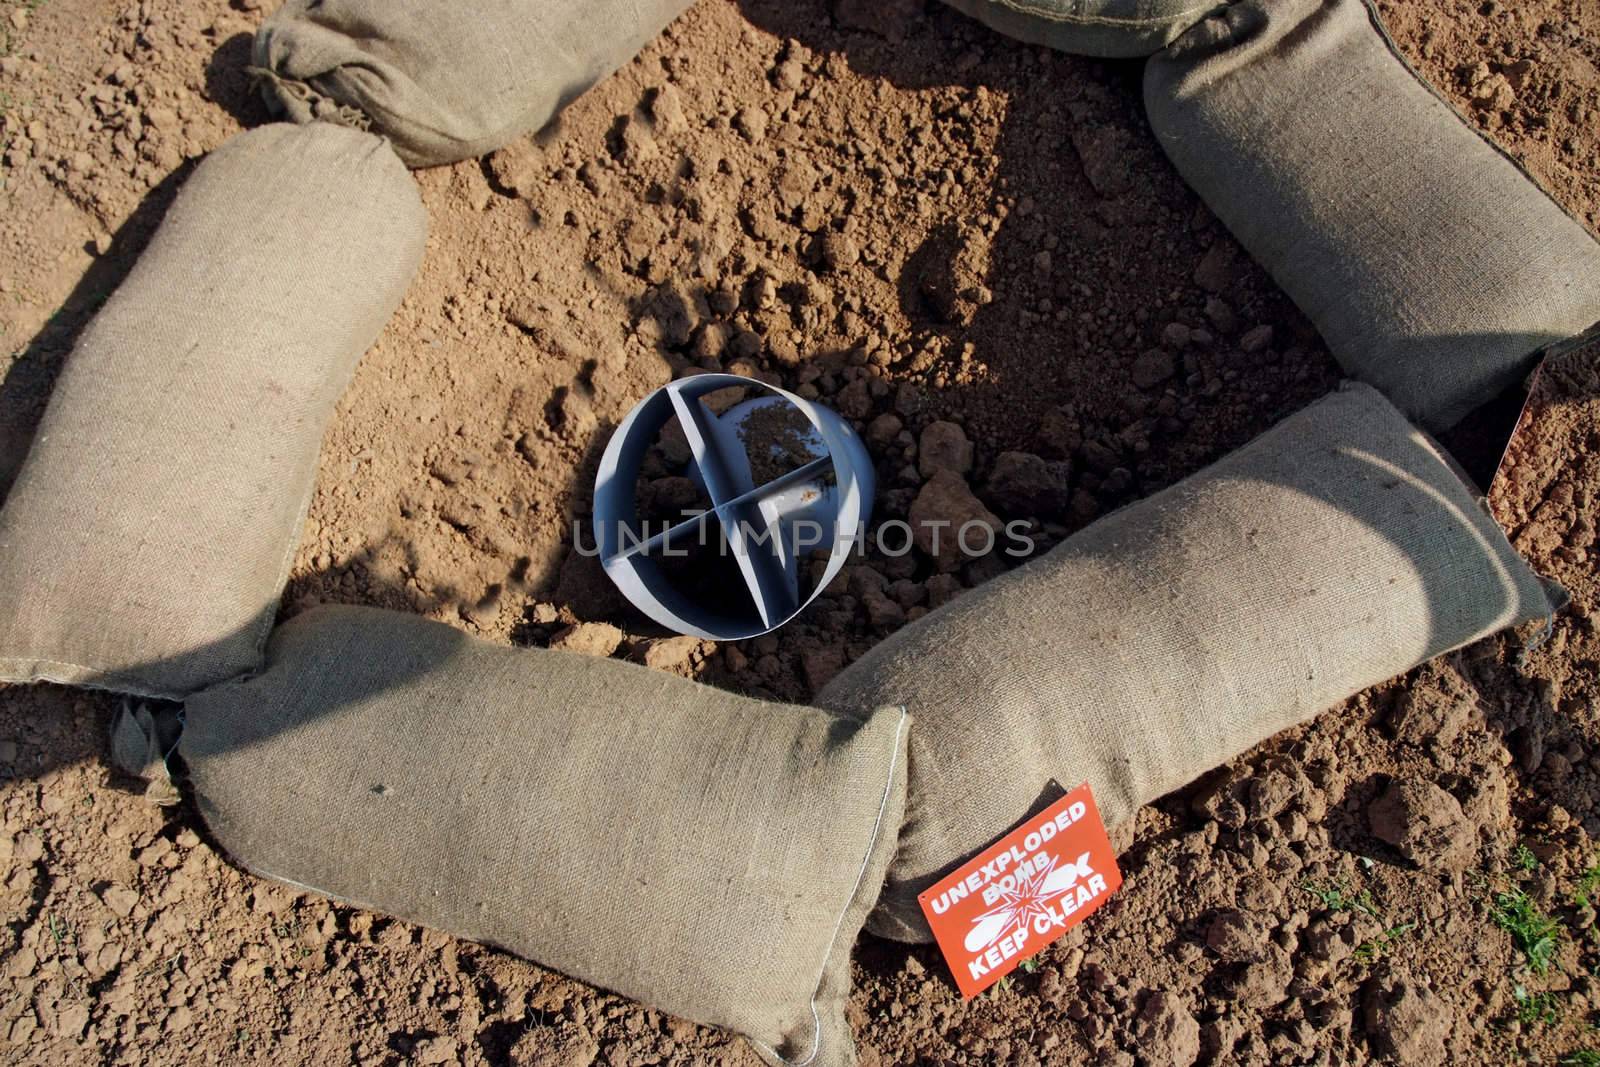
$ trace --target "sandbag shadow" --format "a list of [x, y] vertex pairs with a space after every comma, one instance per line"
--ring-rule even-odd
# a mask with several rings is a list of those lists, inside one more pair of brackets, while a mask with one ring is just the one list
[[187, 161], [149, 191], [112, 237], [112, 253], [94, 258], [57, 311], [25, 345], [0, 377], [0, 505], [2, 505], [31, 445], [57, 375], [90, 320], [128, 274], [149, 241], [187, 176], [194, 169], [195, 161]]

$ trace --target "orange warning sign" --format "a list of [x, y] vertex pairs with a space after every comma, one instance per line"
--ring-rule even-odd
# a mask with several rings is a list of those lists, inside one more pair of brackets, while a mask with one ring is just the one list
[[1023, 823], [952, 874], [919, 895], [918, 900], [965, 999], [977, 995], [1085, 919], [1101, 906], [1122, 883], [1111, 846], [1087, 782]]

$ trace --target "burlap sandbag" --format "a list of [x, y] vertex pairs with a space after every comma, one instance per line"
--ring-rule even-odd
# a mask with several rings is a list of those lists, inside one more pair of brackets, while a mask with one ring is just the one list
[[288, 0], [258, 29], [253, 48], [253, 65], [269, 107], [299, 123], [318, 117], [371, 129], [390, 137], [402, 158], [411, 166], [430, 166], [483, 155], [548, 122], [568, 102], [631, 59], [686, 7], [690, 0], [485, 0], [466, 6], [447, 0]]
[[1225, 0], [943, 0], [947, 4], [979, 20], [995, 30], [1022, 41], [1070, 53], [1109, 58], [1150, 56], [1220, 5]]
[[0, 514], [0, 681], [61, 681], [171, 699], [253, 668], [267, 636], [312, 488], [323, 429], [357, 362], [401, 299], [425, 248], [426, 217], [412, 178], [381, 138], [335, 126], [278, 124], [239, 135], [208, 157], [189, 178], [133, 271], [87, 328], [65, 365], [29, 455]]
[[1029, 814], [1053, 780], [1068, 789], [1089, 781], [1108, 826], [1123, 822], [1142, 805], [1186, 783], [1274, 733], [1441, 652], [1551, 609], [1544, 588], [1432, 447], [1373, 389], [1353, 384], [1301, 412], [1202, 473], [1099, 521], [1047, 554], [906, 627], [837, 676], [817, 698], [823, 706], [857, 712], [888, 702], [905, 704], [917, 723], [911, 739], [907, 816], [883, 898], [868, 924], [874, 932], [908, 941], [928, 938], [915, 894]]
[[1312, 319], [1347, 372], [1380, 388], [1405, 412], [1432, 430], [1443, 430], [1521, 378], [1542, 346], [1580, 333], [1600, 318], [1600, 244], [1411, 72], [1362, 0], [1243, 0], [1198, 25], [1148, 63], [1144, 89], [1152, 128], [1179, 170], [1241, 242]]
[[257, 873], [502, 948], [677, 1015], [743, 1032], [773, 1063], [853, 1065], [853, 1043], [843, 1014], [852, 944], [882, 884], [902, 812], [907, 718], [897, 707], [856, 719], [796, 706], [762, 703], [638, 666], [558, 652], [499, 648], [420, 617], [365, 608], [327, 606], [295, 618], [275, 632], [265, 672], [191, 697], [179, 748], [200, 810], [222, 847]]

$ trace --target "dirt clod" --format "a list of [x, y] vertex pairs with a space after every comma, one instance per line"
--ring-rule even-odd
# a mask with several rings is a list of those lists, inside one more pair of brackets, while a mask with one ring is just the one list
[[1009, 451], [997, 456], [987, 482], [985, 496], [1003, 515], [1057, 517], [1065, 510], [1070, 499], [1066, 471], [1031, 453]]
[[916, 546], [927, 556], [935, 560], [941, 570], [948, 571], [993, 549], [1003, 526], [1002, 522], [979, 501], [964, 478], [952, 469], [938, 469], [919, 491], [910, 508], [909, 517]]
[[1396, 848], [1406, 857], [1424, 868], [1444, 870], [1460, 869], [1470, 862], [1475, 851], [1476, 832], [1455, 797], [1430, 782], [1408, 779], [1394, 782], [1368, 809], [1367, 818], [1373, 835]]
[[1431, 1067], [1445, 1062], [1445, 1043], [1451, 1028], [1449, 1015], [1435, 994], [1406, 978], [1387, 972], [1368, 980], [1362, 991], [1362, 1003], [1365, 1025], [1376, 1052], [1396, 1063], [1421, 1067]]
[[509, 1058], [514, 1067], [590, 1067], [600, 1054], [600, 1048], [590, 1034], [574, 1026], [559, 1027], [535, 1026], [524, 1031], [510, 1050]]
[[549, 648], [594, 656], [606, 657], [614, 653], [621, 644], [624, 636], [620, 629], [608, 623], [580, 623], [568, 627], [558, 633], [550, 640]]
[[947, 471], [964, 476], [972, 470], [974, 459], [974, 448], [963, 429], [957, 424], [947, 421], [936, 421], [929, 424], [921, 434], [918, 451], [918, 469], [925, 478], [930, 478], [940, 471]]
[[1205, 938], [1207, 947], [1222, 961], [1230, 963], [1243, 963], [1261, 958], [1268, 948], [1268, 926], [1260, 916], [1238, 910], [1226, 910], [1217, 915], [1208, 927]]
[[1168, 991], [1154, 991], [1147, 996], [1136, 1020], [1135, 1037], [1140, 1061], [1150, 1067], [1190, 1067], [1200, 1056], [1200, 1026], [1181, 997]]

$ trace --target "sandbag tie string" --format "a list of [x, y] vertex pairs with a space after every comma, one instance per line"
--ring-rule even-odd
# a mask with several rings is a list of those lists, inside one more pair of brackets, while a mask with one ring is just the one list
[[186, 721], [182, 706], [125, 698], [120, 704], [112, 725], [110, 744], [111, 764], [128, 774], [146, 780], [145, 800], [159, 807], [168, 807], [179, 803], [181, 796], [170, 761], [175, 753]]
[[[282, 77], [270, 68], [247, 64], [243, 69], [252, 79], [252, 89], [259, 89], [263, 83], [269, 83], [278, 98], [277, 103], [297, 122], [316, 120], [329, 121], [365, 132], [371, 132], [372, 119], [358, 107], [342, 103], [320, 92], [304, 81]], [[302, 105], [298, 112], [287, 103], [291, 98]]]

